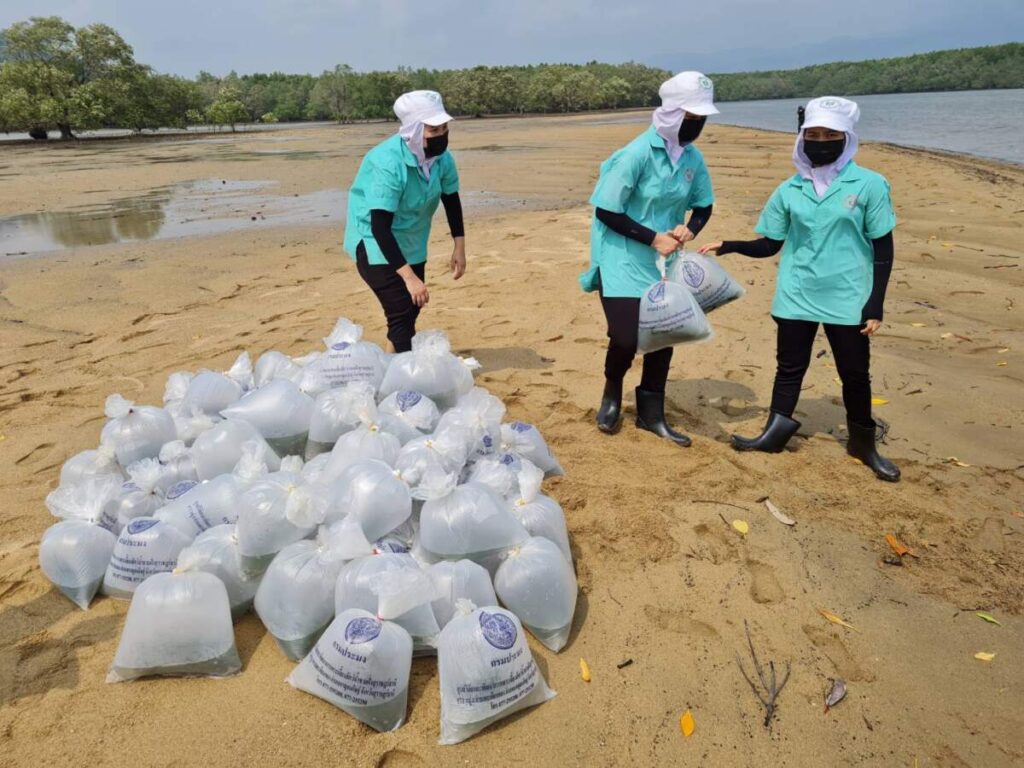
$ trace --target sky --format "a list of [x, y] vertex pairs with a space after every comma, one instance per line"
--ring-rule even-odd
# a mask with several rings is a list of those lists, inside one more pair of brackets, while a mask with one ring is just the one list
[[484, 65], [601, 61], [619, 63], [631, 60], [672, 70], [697, 69], [708, 73], [795, 67], [838, 60], [857, 60], [1024, 40], [1024, 0], [700, 0], [350, 0], [0, 0], [0, 29], [31, 16], [58, 15], [77, 26], [101, 21], [112, 26], [133, 46], [137, 60], [164, 72], [192, 77], [202, 70], [216, 74], [278, 71], [316, 74], [343, 62], [360, 71], [398, 67], [455, 68]]

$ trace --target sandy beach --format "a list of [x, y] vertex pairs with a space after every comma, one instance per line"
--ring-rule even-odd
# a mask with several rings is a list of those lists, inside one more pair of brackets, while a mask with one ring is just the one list
[[[0, 148], [0, 217], [96, 208], [191, 182], [271, 182], [272, 200], [211, 203], [244, 223], [232, 229], [185, 237], [84, 246], [89, 235], [67, 234], [77, 247], [0, 260], [0, 493], [0, 766], [494, 766], [1014, 766], [1024, 757], [1024, 168], [868, 143], [857, 160], [890, 178], [899, 222], [885, 324], [872, 344], [876, 415], [891, 425], [884, 451], [902, 467], [903, 482], [885, 485], [847, 456], [839, 380], [824, 335], [819, 336], [797, 415], [805, 426], [784, 455], [737, 454], [727, 445], [730, 432], [753, 433], [763, 424], [774, 370], [774, 326], [769, 316], [777, 261], [722, 257], [747, 297], [712, 314], [713, 341], [676, 350], [668, 392], [670, 416], [694, 437], [693, 448], [680, 450], [632, 427], [631, 394], [622, 433], [603, 437], [592, 424], [603, 381], [604, 323], [596, 297], [580, 293], [576, 278], [588, 259], [589, 197], [601, 160], [644, 128], [594, 116], [458, 121], [451, 132], [467, 206], [468, 275], [456, 285], [445, 272], [451, 242], [439, 215], [427, 268], [432, 297], [419, 326], [448, 331], [457, 350], [484, 363], [477, 380], [508, 404], [510, 416], [538, 424], [567, 472], [545, 486], [566, 511], [581, 591], [571, 643], [556, 656], [531, 639], [534, 656], [558, 697], [455, 747], [440, 747], [437, 662], [415, 660], [407, 725], [379, 736], [333, 707], [282, 682], [292, 668], [254, 614], [235, 626], [244, 672], [230, 679], [158, 679], [120, 685], [104, 684], [128, 604], [100, 597], [83, 613], [51, 587], [36, 564], [40, 534], [54, 521], [42, 504], [67, 457], [97, 444], [108, 393], [159, 405], [170, 372], [227, 367], [241, 350], [301, 354], [319, 347], [339, 315], [363, 324], [371, 340], [384, 343], [383, 315], [341, 248], [339, 217], [296, 223], [284, 214], [286, 198], [318, 202], [347, 188], [363, 153], [395, 128], [386, 124], [302, 129], [201, 139]], [[715, 215], [699, 241], [749, 237], [762, 204], [792, 169], [788, 135], [709, 125], [700, 142], [716, 188]], [[745, 652], [744, 620], [764, 657], [793, 668], [771, 729], [734, 659]], [[916, 554], [899, 567], [883, 563], [892, 532]], [[821, 702], [832, 677], [847, 682], [848, 697], [826, 714]], [[784, 527], [759, 502], [766, 496], [798, 523]], [[690, 708], [697, 731], [684, 739], [678, 717]], [[843, 617], [855, 630], [826, 622], [819, 608]], [[592, 683], [580, 680], [579, 658], [590, 663]], [[746, 537], [730, 527], [735, 518], [749, 522]], [[111, 227], [102, 212], [95, 242]], [[1002, 625], [981, 621], [978, 610], [990, 612]]]

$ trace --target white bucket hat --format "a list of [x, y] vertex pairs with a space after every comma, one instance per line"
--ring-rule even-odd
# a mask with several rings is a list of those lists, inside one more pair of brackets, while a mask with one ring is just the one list
[[852, 132], [858, 121], [860, 116], [859, 106], [853, 101], [840, 97], [826, 96], [810, 100], [805, 109], [805, 119], [803, 125], [803, 129], [819, 127], [847, 133]]
[[719, 110], [713, 105], [714, 89], [711, 79], [698, 71], [686, 71], [680, 73], [663, 83], [659, 89], [659, 96], [662, 102], [662, 107], [670, 109], [683, 109], [692, 114], [704, 116], [718, 114]]
[[418, 90], [405, 93], [398, 97], [393, 106], [394, 111], [403, 126], [420, 123], [434, 127], [445, 124], [453, 119], [445, 110], [441, 95], [437, 91], [425, 90]]

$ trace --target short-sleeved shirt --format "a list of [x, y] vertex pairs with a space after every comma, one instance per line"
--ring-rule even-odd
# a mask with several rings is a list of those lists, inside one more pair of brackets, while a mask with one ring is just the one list
[[871, 293], [873, 280], [873, 240], [892, 231], [896, 223], [888, 182], [882, 175], [859, 166], [850, 161], [834, 180], [822, 198], [818, 198], [811, 181], [794, 174], [773, 192], [754, 230], [768, 239], [784, 240], [772, 312], [775, 317], [845, 325], [859, 325], [862, 321], [862, 311]]
[[395, 134], [369, 151], [364, 158], [349, 192], [344, 244], [345, 251], [355, 260], [358, 244], [364, 242], [368, 263], [378, 265], [386, 264], [387, 260], [372, 235], [369, 211], [377, 209], [394, 213], [392, 231], [408, 264], [425, 263], [432, 219], [442, 195], [458, 192], [459, 182], [455, 161], [450, 152], [442, 153], [432, 164], [429, 180], [424, 177], [417, 160], [401, 136]]
[[[714, 200], [710, 177], [701, 152], [691, 144], [686, 146], [677, 163], [671, 161], [663, 139], [653, 126], [616, 152], [602, 164], [598, 181], [589, 203], [614, 213], [624, 213], [642, 225], [659, 232], [668, 231], [683, 223], [687, 210], [712, 205]], [[657, 251], [650, 246], [616, 233], [594, 217], [591, 229], [591, 267], [578, 278], [584, 291], [597, 290], [599, 276], [602, 294], [608, 297], [638, 297], [661, 277], [657, 267]]]

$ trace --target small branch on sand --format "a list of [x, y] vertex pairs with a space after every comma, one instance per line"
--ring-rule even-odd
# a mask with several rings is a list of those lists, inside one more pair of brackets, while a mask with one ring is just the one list
[[764, 696], [747, 673], [738, 654], [736, 656], [736, 662], [744, 678], [748, 683], [765, 710], [764, 726], [768, 728], [775, 713], [777, 699], [788, 681], [791, 669], [790, 662], [786, 662], [785, 673], [781, 682], [777, 682], [774, 661], [768, 661], [768, 674], [766, 674], [758, 659], [750, 634], [748, 623], [744, 619], [744, 626], [750, 654], [756, 674], [765, 692]]

